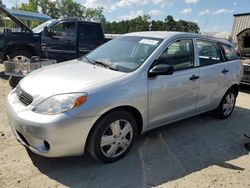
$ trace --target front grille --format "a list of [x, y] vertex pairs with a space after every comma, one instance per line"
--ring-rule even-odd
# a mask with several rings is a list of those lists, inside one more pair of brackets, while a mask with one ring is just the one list
[[19, 87], [18, 86], [16, 90], [17, 94], [17, 95], [19, 99], [23, 104], [28, 105], [32, 103], [33, 99], [34, 98]]

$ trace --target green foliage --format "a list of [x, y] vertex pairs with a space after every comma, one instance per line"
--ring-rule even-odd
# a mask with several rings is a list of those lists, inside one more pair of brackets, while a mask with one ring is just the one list
[[38, 10], [41, 10], [41, 12], [48, 15], [52, 18], [69, 17], [77, 17], [81, 19], [91, 21], [95, 21], [103, 23], [106, 21], [104, 16], [102, 12], [103, 12], [103, 8], [100, 7], [95, 9], [93, 8], [87, 8], [82, 5], [82, 4], [78, 3], [73, 0], [58, 0], [54, 1], [48, 0], [29, 0], [29, 2], [27, 3], [23, 3], [17, 8], [20, 10], [36, 12], [38, 12]]
[[[154, 20], [150, 22], [150, 16], [148, 15], [139, 16], [133, 19], [129, 20], [125, 20], [117, 22], [115, 21], [111, 22], [107, 22], [103, 14], [103, 8], [99, 7], [95, 9], [96, 8], [87, 8], [82, 5], [74, 0], [58, 0], [54, 1], [48, 0], [29, 0], [29, 3], [22, 3], [18, 9], [21, 10], [36, 12], [40, 11], [45, 14], [49, 15], [51, 18], [70, 17], [77, 17], [84, 20], [88, 21], [92, 21], [101, 22], [103, 26], [105, 33], [109, 33], [120, 34], [131, 32], [152, 30], [153, 31], [172, 31], [195, 32], [199, 32], [199, 26], [195, 23], [189, 22], [182, 20], [177, 21], [170, 15], [166, 17], [164, 21]], [[28, 23], [33, 26], [38, 25], [38, 22], [34, 23]]]
[[38, 12], [38, 0], [29, 0], [29, 3], [21, 3], [20, 7], [17, 9], [21, 10], [34, 12]]
[[147, 15], [143, 15], [145, 16], [139, 16], [133, 19], [124, 21], [124, 20], [119, 22], [113, 21], [115, 22], [106, 22], [104, 26], [104, 29], [105, 33], [121, 34], [130, 32], [145, 31], [151, 30], [152, 31], [174, 31], [191, 32], [198, 33], [200, 29], [196, 23], [184, 21], [184, 20], [175, 21], [173, 17], [170, 15], [166, 17], [164, 21], [155, 20], [151, 21], [149, 21], [151, 16]]

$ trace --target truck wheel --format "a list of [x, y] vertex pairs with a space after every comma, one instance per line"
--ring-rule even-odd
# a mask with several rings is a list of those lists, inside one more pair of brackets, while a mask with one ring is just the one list
[[127, 154], [131, 148], [134, 142], [137, 135], [137, 124], [135, 118], [131, 114], [126, 111], [122, 110], [118, 110], [107, 114], [102, 117], [97, 122], [93, 131], [92, 131], [87, 144], [87, 150], [91, 156], [98, 160], [102, 162], [107, 163], [113, 162], [119, 160]]
[[24, 50], [19, 50], [15, 51], [9, 54], [8, 55], [11, 60], [13, 59], [14, 60], [28, 60], [32, 57], [32, 53], [28, 52]]
[[19, 81], [23, 78], [12, 76], [10, 77], [9, 78], [9, 85], [12, 87], [10, 88], [14, 88], [18, 85]]

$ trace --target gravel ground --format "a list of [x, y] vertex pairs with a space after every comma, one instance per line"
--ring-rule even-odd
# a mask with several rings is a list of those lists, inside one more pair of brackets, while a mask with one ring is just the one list
[[231, 117], [225, 120], [219, 120], [213, 117], [210, 113], [204, 114], [158, 129], [149, 132], [140, 137], [131, 151], [124, 159], [112, 164], [100, 164], [87, 155], [78, 157], [58, 158], [47, 158], [41, 157], [28, 151], [16, 141], [10, 129], [6, 115], [5, 104], [6, 96], [10, 90], [7, 79], [3, 74], [2, 66], [0, 66], [0, 158], [0, 187], [73, 187], [117, 187], [141, 188], [148, 187], [161, 187], [165, 188], [172, 187], [233, 187], [241, 188], [250, 187], [250, 156], [248, 151], [244, 149], [243, 145], [248, 140], [243, 137], [244, 133], [250, 133], [250, 88], [245, 88], [239, 94], [235, 110]]

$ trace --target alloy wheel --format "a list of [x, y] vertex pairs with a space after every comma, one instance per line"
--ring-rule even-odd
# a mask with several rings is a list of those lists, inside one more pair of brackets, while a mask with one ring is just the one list
[[120, 120], [115, 121], [109, 125], [105, 131], [104, 132], [101, 138], [101, 142], [100, 144], [102, 153], [107, 157], [110, 158], [114, 158], [119, 156], [127, 150], [131, 143], [133, 135], [133, 129], [130, 123], [126, 120], [124, 120], [120, 119]]
[[235, 97], [234, 93], [230, 92], [230, 94], [229, 92], [227, 96], [226, 96], [222, 106], [223, 115], [226, 116], [227, 116], [231, 113], [234, 108], [235, 104]]
[[27, 57], [22, 55], [18, 55], [14, 57], [13, 60], [16, 61], [27, 61], [30, 59]]

